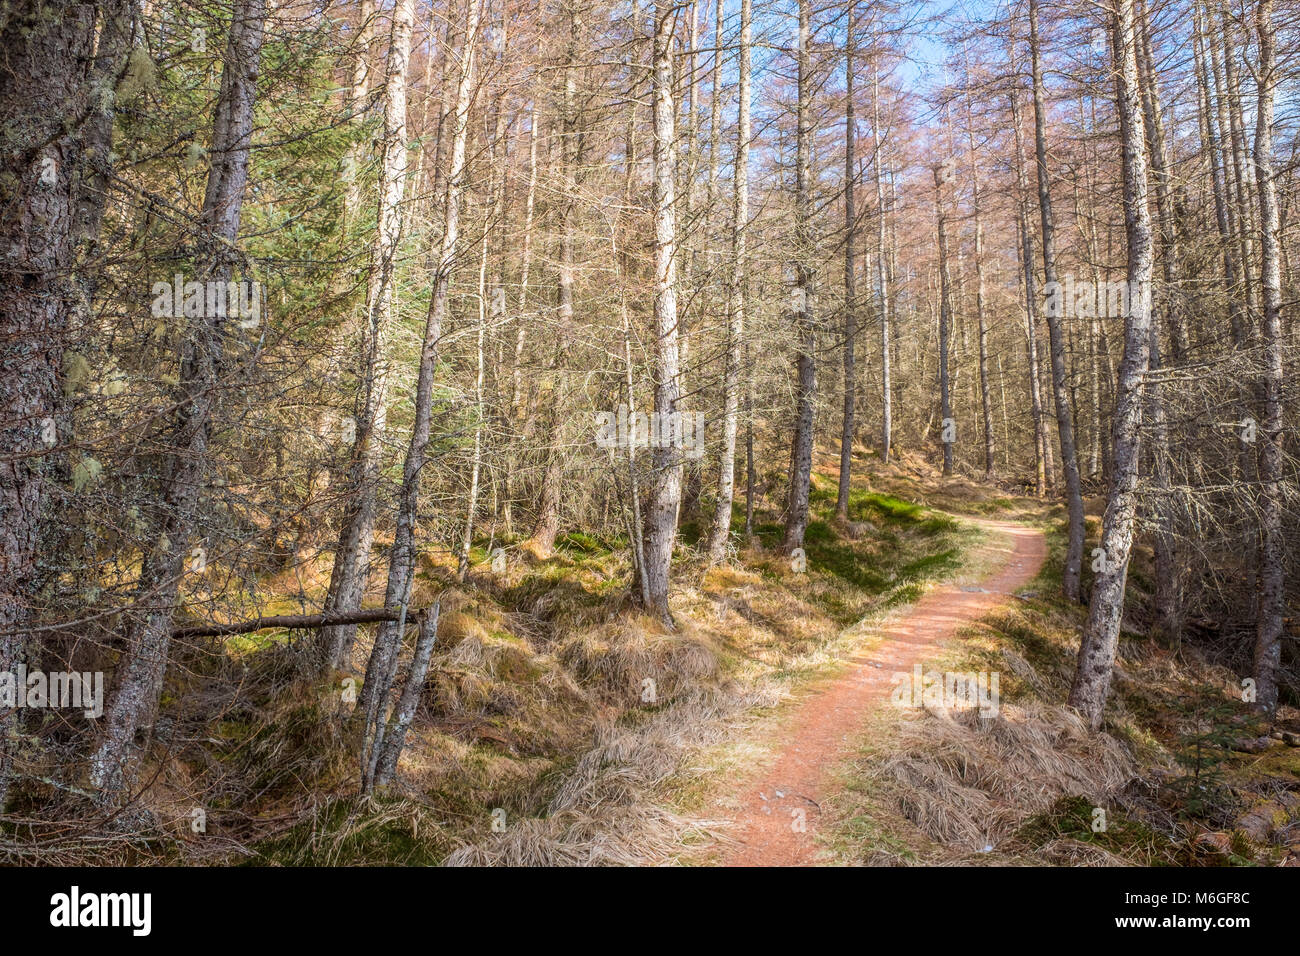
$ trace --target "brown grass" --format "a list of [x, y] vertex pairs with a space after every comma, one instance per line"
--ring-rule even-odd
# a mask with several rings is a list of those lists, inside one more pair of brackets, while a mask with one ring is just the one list
[[972, 711], [950, 712], [930, 710], [903, 724], [896, 751], [874, 773], [895, 792], [903, 815], [935, 841], [969, 851], [983, 851], [987, 845], [995, 847], [1031, 815], [1050, 807], [1060, 796], [1085, 796], [1103, 806], [1133, 778], [1137, 766], [1128, 748], [1107, 734], [1091, 734], [1072, 709], [1038, 705], [1026, 708], [1003, 704], [999, 717], [984, 719]]

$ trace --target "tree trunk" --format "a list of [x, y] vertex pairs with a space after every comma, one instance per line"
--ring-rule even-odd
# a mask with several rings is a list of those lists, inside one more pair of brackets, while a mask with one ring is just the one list
[[[1028, 213], [1026, 165], [1017, 92], [1014, 86], [1009, 94], [1016, 155], [1017, 207], [1017, 228], [1019, 235], [1025, 302], [1025, 324], [1030, 394], [1035, 444], [1035, 495], [1040, 498], [1046, 495], [1048, 441], [1041, 394], [1037, 334], [1037, 286], [1034, 265], [1033, 237]], [[1013, 57], [1011, 65], [1014, 73], [1015, 62]]]
[[1118, 377], [1113, 431], [1115, 450], [1107, 506], [1103, 520], [1100, 554], [1069, 703], [1080, 711], [1093, 730], [1100, 727], [1112, 676], [1124, 606], [1125, 588], [1133, 538], [1139, 464], [1143, 377], [1147, 374], [1152, 317], [1151, 284], [1153, 269], [1152, 227], [1148, 208], [1144, 121], [1138, 84], [1134, 0], [1120, 0], [1113, 41], [1123, 161], [1123, 192], [1128, 251], [1127, 277], [1131, 292], [1129, 313], [1125, 320], [1125, 346]]
[[[1150, 35], [1150, 21], [1144, 0], [1138, 0], [1139, 78], [1142, 88], [1143, 113], [1148, 134], [1150, 163], [1155, 185], [1159, 231], [1158, 247], [1163, 279], [1160, 294], [1153, 296], [1154, 313], [1152, 323], [1150, 367], [1153, 374], [1161, 368], [1160, 327], [1162, 318], [1169, 333], [1175, 364], [1186, 360], [1187, 342], [1179, 304], [1178, 275], [1178, 249], [1172, 194]], [[1162, 388], [1154, 379], [1148, 386], [1148, 406], [1152, 424], [1151, 475], [1155, 491], [1153, 509], [1156, 527], [1153, 541], [1155, 586], [1154, 604], [1160, 630], [1170, 646], [1177, 646], [1181, 635], [1180, 597], [1178, 583], [1178, 565], [1169, 492], [1170, 474], [1170, 454]]]
[[368, 788], [386, 786], [392, 779], [405, 743], [406, 735], [416, 713], [435, 644], [440, 613], [440, 603], [436, 603], [420, 621], [420, 628], [409, 671], [390, 726], [386, 730], [379, 742], [378, 759]]
[[[182, 358], [179, 410], [172, 447], [164, 466], [163, 515], [153, 534], [153, 545], [143, 559], [133, 601], [140, 614], [131, 623], [123, 656], [118, 662], [115, 686], [105, 711], [105, 733], [91, 761], [91, 783], [109, 799], [118, 799], [133, 782], [134, 770], [129, 766], [138, 731], [149, 724], [156, 713], [169, 653], [172, 624], [207, 463], [209, 438], [222, 364], [227, 321], [223, 314], [202, 317], [189, 332]], [[229, 32], [209, 154], [212, 158], [200, 220], [203, 240], [195, 268], [203, 281], [225, 282], [231, 278], [236, 261], [234, 250], [249, 173], [249, 153], [267, 0], [241, 0], [235, 7]]]
[[487, 301], [486, 279], [489, 231], [485, 228], [480, 244], [481, 248], [478, 288], [478, 318], [476, 336], [476, 372], [474, 392], [475, 401], [474, 410], [475, 421], [469, 492], [458, 564], [458, 579], [463, 585], [468, 579], [474, 527], [477, 510], [483, 457], [484, 390], [485, 368], [485, 339], [487, 328]]
[[1283, 347], [1281, 317], [1282, 301], [1279, 248], [1281, 233], [1273, 156], [1274, 93], [1277, 82], [1272, 0], [1258, 0], [1255, 16], [1259, 55], [1259, 82], [1254, 157], [1260, 208], [1262, 314], [1263, 378], [1263, 420], [1260, 426], [1258, 456], [1260, 532], [1259, 589], [1254, 666], [1258, 707], [1271, 715], [1278, 706], [1277, 671], [1280, 665], [1285, 607], [1284, 578], [1284, 540], [1282, 492], [1283, 462]]
[[[676, 260], [677, 238], [675, 211], [675, 109], [673, 89], [673, 30], [676, 19], [676, 6], [667, 0], [656, 0], [652, 73], [654, 129], [654, 317], [654, 411], [661, 419], [677, 415], [679, 363]], [[644, 582], [647, 610], [666, 621], [671, 621], [668, 600], [669, 573], [676, 534], [676, 518], [681, 490], [679, 450], [669, 441], [652, 449], [652, 471], [643, 533], [645, 557]]]
[[799, 0], [799, 11], [795, 231], [796, 256], [795, 325], [798, 338], [796, 414], [792, 450], [792, 466], [782, 550], [788, 554], [803, 546], [808, 517], [814, 433], [815, 363], [816, 334], [812, 300], [814, 295], [812, 180], [811, 158], [812, 144], [810, 33], [810, 0]]
[[950, 168], [942, 164], [937, 164], [933, 167], [940, 281], [939, 298], [939, 375], [941, 440], [943, 445], [943, 476], [953, 475], [953, 451], [955, 422], [952, 416], [949, 369], [950, 351], [950, 328], [952, 320], [952, 297], [944, 197], [944, 187], [950, 175]]
[[[575, 242], [575, 222], [577, 198], [577, 167], [581, 160], [577, 117], [576, 74], [579, 67], [581, 21], [577, 8], [566, 4], [569, 18], [569, 35], [564, 72], [563, 98], [561, 105], [561, 156], [563, 187], [558, 278], [557, 320], [562, 338], [571, 334], [574, 316]], [[564, 457], [560, 445], [564, 421], [561, 409], [564, 391], [560, 383], [562, 343], [558, 342], [555, 350], [556, 394], [549, 425], [545, 467], [539, 494], [535, 521], [530, 540], [533, 547], [543, 555], [551, 554], [559, 528], [559, 512], [562, 490]]]
[[[971, 166], [974, 231], [974, 253], [976, 277], [976, 306], [979, 384], [982, 416], [985, 460], [984, 480], [991, 483], [995, 478], [995, 442], [993, 430], [993, 417], [988, 367], [988, 335], [986, 309], [986, 286], [984, 262], [984, 229], [980, 171], [976, 148], [972, 91], [968, 89], [966, 93], [968, 146]], [[968, 73], [970, 61], [966, 60]]]
[[[1084, 513], [1071, 407], [1068, 394], [1065, 346], [1061, 329], [1061, 320], [1050, 308], [1045, 310], [1049, 332], [1051, 369], [1062, 463], [1065, 478], [1068, 513], [1068, 537], [1063, 578], [1063, 591], [1068, 601], [1081, 601], [1081, 568], [1085, 530]], [[1035, 146], [1045, 283], [1050, 291], [1057, 282], [1054, 222], [1047, 155], [1045, 94], [1038, 27], [1039, 0], [1029, 0], [1030, 47], [1035, 121]]]
[[[393, 300], [396, 260], [403, 229], [403, 207], [407, 162], [407, 107], [406, 88], [414, 20], [413, 1], [401, 0], [394, 9], [385, 74], [384, 136], [379, 186], [378, 220], [368, 281], [362, 351], [361, 407], [356, 418], [356, 433], [347, 487], [349, 493], [325, 604], [326, 613], [360, 609], [369, 575], [373, 542], [377, 492], [387, 420], [391, 343], [394, 332]], [[347, 665], [356, 633], [356, 625], [337, 625], [321, 631], [320, 664], [325, 672]]]
[[889, 463], [892, 435], [892, 410], [891, 349], [892, 345], [887, 246], [886, 241], [887, 230], [883, 170], [883, 142], [880, 132], [879, 87], [878, 65], [873, 63], [872, 107], [873, 159], [877, 213], [876, 248], [876, 277], [877, 297], [881, 326], [882, 410], [881, 461]]
[[[357, 29], [353, 42], [355, 48], [347, 99], [348, 119], [354, 123], [361, 118], [369, 105], [371, 61], [375, 22], [375, 0], [360, 0]], [[345, 244], [351, 227], [361, 206], [363, 195], [363, 179], [359, 173], [366, 152], [359, 142], [349, 146], [345, 162], [348, 179], [344, 200], [341, 233]]]
[[[413, 425], [405, 461], [387, 580], [385, 606], [405, 608], [409, 605], [416, 565], [415, 531], [422, 475], [427, 459], [427, 447], [430, 439], [435, 370], [448, 309], [449, 288], [458, 253], [461, 203], [464, 188], [469, 112], [472, 94], [480, 7], [479, 0], [468, 0], [453, 113], [451, 117], [452, 134], [442, 232], [419, 361]], [[384, 725], [387, 699], [402, 637], [403, 624], [385, 623], [379, 628], [368, 662], [356, 713], [364, 716], [368, 745], [363, 751], [363, 780], [379, 749], [379, 728]]]
[[[89, 108], [89, 74], [95, 26], [94, 6], [85, 3], [29, 1], [10, 4], [0, 26], [0, 44], [5, 52], [0, 77], [0, 279], [6, 293], [0, 299], [0, 531], [0, 672], [12, 672], [35, 655], [34, 641], [25, 629], [38, 579], [37, 561], [46, 511], [50, 509], [61, 444], [68, 438], [60, 384], [72, 296], [66, 280], [75, 258], [77, 170], [83, 156], [78, 125]], [[0, 812], [9, 789], [17, 715], [12, 710], [0, 713]]]
[[848, 0], [845, 59], [846, 88], [844, 201], [845, 211], [844, 289], [845, 301], [843, 360], [844, 377], [839, 479], [835, 515], [847, 521], [849, 500], [856, 391], [854, 353], [857, 330], [856, 307], [856, 217], [854, 195], [856, 180], [856, 127], [854, 115], [854, 90], [855, 0]]
[[748, 206], [748, 172], [751, 130], [751, 68], [752, 0], [742, 0], [739, 48], [739, 96], [736, 151], [733, 180], [734, 190], [732, 236], [732, 257], [728, 299], [730, 308], [724, 378], [723, 446], [720, 453], [717, 503], [708, 544], [708, 558], [713, 564], [724, 559], [730, 531], [735, 485], [735, 464], [738, 423], [742, 344], [744, 336]]

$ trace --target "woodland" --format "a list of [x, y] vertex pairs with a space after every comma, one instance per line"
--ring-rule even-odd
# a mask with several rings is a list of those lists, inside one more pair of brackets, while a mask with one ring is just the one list
[[[1300, 865], [1300, 626], [1294, 616], [1300, 519], [1293, 250], [1300, 196], [1300, 6], [1290, 0], [124, 0], [12, 0], [0, 7], [0, 858], [7, 864], [581, 865], [842, 863]], [[981, 680], [975, 709], [921, 694], [923, 664]], [[845, 673], [905, 678], [916, 666], [913, 704]], [[771, 809], [802, 773], [818, 800]]]

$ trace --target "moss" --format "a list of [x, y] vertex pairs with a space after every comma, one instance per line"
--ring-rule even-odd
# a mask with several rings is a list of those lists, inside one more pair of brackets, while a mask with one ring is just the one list
[[851, 493], [849, 504], [850, 517], [856, 520], [869, 520], [874, 517], [895, 524], [913, 524], [920, 521], [924, 512], [923, 506], [914, 502], [910, 502], [892, 495], [864, 490], [858, 490]]
[[445, 832], [429, 809], [408, 801], [379, 797], [368, 801], [357, 798], [344, 798], [330, 801], [282, 835], [258, 844], [245, 865], [328, 866], [386, 865], [436, 866], [451, 848], [446, 842]]
[[888, 580], [878, 572], [866, 566], [863, 559], [859, 556], [851, 545], [821, 543], [809, 545], [806, 549], [808, 559], [809, 569], [828, 573], [848, 582], [872, 595], [880, 594], [888, 585]]
[[[1177, 865], [1185, 862], [1185, 854], [1176, 843], [1139, 821], [1131, 819], [1115, 808], [1099, 808], [1083, 796], [1066, 796], [1059, 799], [1047, 810], [1032, 817], [1018, 829], [1013, 839], [1031, 848], [1039, 849], [1056, 840], [1065, 839], [1098, 847], [1107, 852], [1148, 866]], [[1094, 830], [1098, 809], [1105, 811], [1104, 830]]]
[[932, 578], [943, 572], [956, 570], [961, 564], [960, 552], [954, 547], [941, 552], [924, 555], [902, 566], [897, 573], [897, 578], [908, 581]]
[[579, 531], [575, 531], [559, 536], [556, 541], [556, 547], [573, 554], [587, 556], [608, 555], [618, 548], [624, 547], [626, 543], [621, 540], [611, 540], [595, 535]]

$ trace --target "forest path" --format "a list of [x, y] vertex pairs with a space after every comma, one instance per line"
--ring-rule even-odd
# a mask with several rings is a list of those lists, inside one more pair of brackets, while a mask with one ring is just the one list
[[869, 655], [850, 658], [852, 667], [801, 701], [781, 726], [774, 748], [776, 759], [755, 777], [741, 782], [731, 795], [739, 810], [730, 818], [735, 843], [725, 850], [721, 863], [734, 866], [793, 866], [819, 864], [816, 840], [821, 806], [834, 785], [830, 770], [850, 755], [853, 736], [860, 731], [870, 710], [888, 705], [896, 672], [910, 672], [915, 664], [935, 655], [957, 630], [1010, 599], [1012, 594], [1034, 578], [1048, 554], [1043, 531], [1015, 523], [965, 517], [961, 519], [990, 532], [979, 550], [987, 553], [991, 570], [972, 585], [947, 585], [934, 589], [881, 629], [883, 640]]

